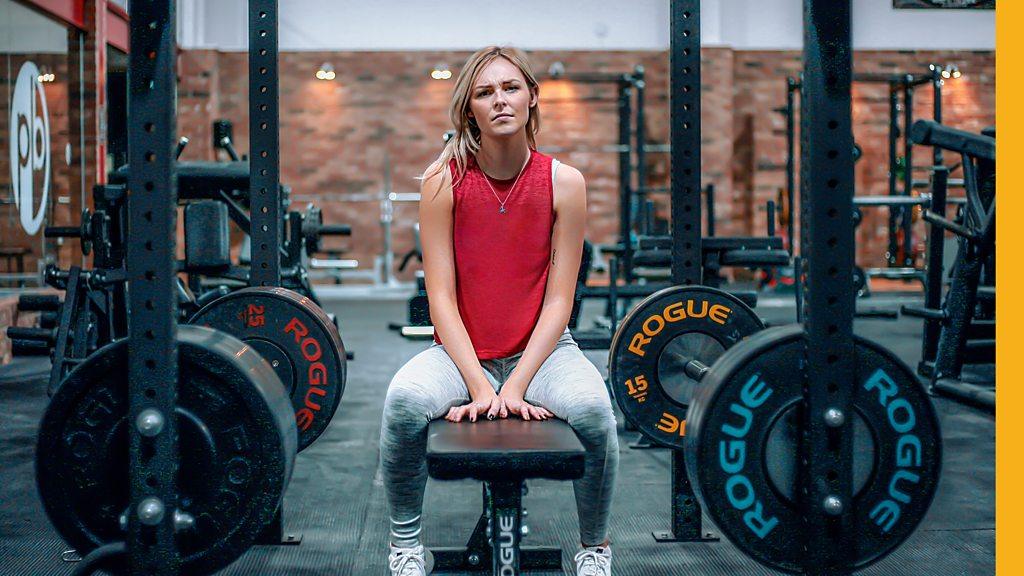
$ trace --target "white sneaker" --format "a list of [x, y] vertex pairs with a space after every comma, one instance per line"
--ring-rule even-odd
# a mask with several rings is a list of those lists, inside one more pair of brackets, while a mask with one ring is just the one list
[[586, 548], [582, 550], [575, 555], [575, 560], [577, 568], [576, 572], [577, 576], [611, 576], [611, 551], [609, 547], [598, 547]]
[[390, 545], [389, 564], [391, 576], [427, 576], [425, 564], [425, 554], [423, 546], [420, 545], [412, 548], [401, 548]]

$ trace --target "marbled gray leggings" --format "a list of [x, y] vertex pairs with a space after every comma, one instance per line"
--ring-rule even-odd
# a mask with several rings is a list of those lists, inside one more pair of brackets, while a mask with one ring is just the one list
[[[425, 461], [427, 423], [444, 416], [450, 408], [470, 401], [468, 390], [459, 370], [442, 345], [434, 344], [407, 362], [394, 376], [388, 389], [383, 412], [380, 444], [382, 469], [390, 513], [392, 542], [408, 545], [418, 541], [420, 517], [427, 475]], [[567, 330], [535, 375], [525, 394], [525, 401], [545, 408], [570, 425], [580, 438], [586, 450], [584, 477], [573, 482], [580, 525], [581, 542], [588, 545], [600, 544], [606, 539], [609, 513], [619, 455], [615, 420], [607, 390], [599, 371], [583, 354]], [[488, 379], [498, 392], [522, 355], [518, 354], [508, 358], [480, 361]]]

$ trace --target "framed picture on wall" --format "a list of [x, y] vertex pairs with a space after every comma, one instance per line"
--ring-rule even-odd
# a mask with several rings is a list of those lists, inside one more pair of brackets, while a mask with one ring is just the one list
[[988, 9], [990, 10], [995, 9], [996, 0], [893, 0], [893, 7], [896, 9]]

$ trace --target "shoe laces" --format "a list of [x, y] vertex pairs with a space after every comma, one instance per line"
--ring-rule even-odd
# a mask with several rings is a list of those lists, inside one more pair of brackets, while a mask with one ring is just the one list
[[393, 548], [389, 558], [389, 566], [392, 576], [423, 576], [425, 573], [425, 564], [422, 546], [417, 546], [413, 548]]
[[602, 549], [583, 549], [575, 555], [575, 561], [577, 565], [577, 576], [610, 576], [610, 554]]

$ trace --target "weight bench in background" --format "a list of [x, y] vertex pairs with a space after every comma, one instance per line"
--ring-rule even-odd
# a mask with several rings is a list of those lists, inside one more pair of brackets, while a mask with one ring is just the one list
[[561, 569], [561, 549], [549, 547], [521, 547], [524, 481], [529, 478], [570, 480], [582, 477], [584, 470], [584, 448], [573, 430], [562, 420], [526, 421], [512, 417], [490, 421], [452, 423], [442, 419], [429, 423], [426, 458], [429, 476], [438, 480], [476, 479], [484, 482], [483, 511], [465, 547], [431, 549], [435, 562], [434, 571], [486, 571], [490, 565], [495, 575], [514, 575], [525, 569]]

